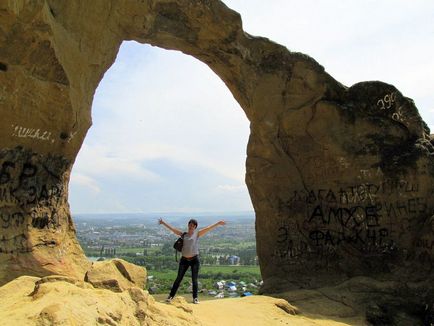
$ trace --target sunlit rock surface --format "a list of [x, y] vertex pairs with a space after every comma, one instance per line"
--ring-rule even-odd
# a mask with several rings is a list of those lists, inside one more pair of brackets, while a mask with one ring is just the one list
[[144, 291], [136, 287], [132, 287], [121, 292], [115, 292], [105, 289], [95, 289], [91, 284], [71, 278], [59, 276], [48, 276], [41, 279], [36, 277], [22, 276], [0, 288], [0, 294], [2, 298], [0, 305], [0, 320], [2, 325], [130, 325], [200, 325], [198, 319], [194, 317], [186, 302], [181, 302], [178, 307], [166, 307], [155, 302], [154, 298]]
[[100, 288], [109, 289], [115, 292], [121, 292], [131, 287], [137, 287], [143, 290], [146, 286], [147, 272], [145, 268], [132, 264], [120, 259], [110, 259], [112, 260], [93, 262], [90, 270], [86, 272], [84, 280], [92, 284], [96, 288]]
[[54, 273], [82, 277], [89, 266], [76, 240], [67, 200], [69, 173], [91, 122], [91, 104], [96, 87], [112, 63], [123, 40], [133, 40], [169, 49], [179, 50], [204, 62], [223, 80], [251, 121], [251, 133], [247, 149], [246, 180], [256, 213], [257, 249], [266, 292], [339, 285], [352, 277], [366, 276], [407, 286], [408, 282], [427, 282], [426, 291], [420, 294], [421, 302], [432, 300], [434, 231], [433, 208], [434, 170], [432, 137], [412, 101], [393, 86], [380, 82], [365, 82], [347, 87], [334, 80], [313, 58], [291, 51], [265, 38], [253, 37], [243, 31], [240, 16], [217, 0], [120, 1], [50, 0], [17, 0], [0, 2], [0, 104], [2, 115], [0, 135], [0, 278], [5, 282], [23, 274], [42, 276]]

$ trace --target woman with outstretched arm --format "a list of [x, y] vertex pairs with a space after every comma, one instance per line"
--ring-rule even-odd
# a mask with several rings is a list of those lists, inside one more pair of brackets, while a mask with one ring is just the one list
[[182, 256], [179, 263], [178, 274], [176, 279], [174, 282], [166, 302], [170, 303], [174, 297], [185, 274], [189, 267], [191, 267], [192, 274], [193, 294], [193, 303], [198, 305], [198, 275], [200, 263], [198, 255], [199, 253], [199, 245], [198, 247], [199, 238], [220, 225], [222, 226], [226, 224], [226, 222], [222, 220], [199, 230], [197, 230], [198, 224], [197, 220], [191, 218], [188, 223], [188, 231], [184, 233], [180, 230], [172, 226], [160, 218], [159, 223], [178, 236], [182, 236], [184, 241], [183, 240]]

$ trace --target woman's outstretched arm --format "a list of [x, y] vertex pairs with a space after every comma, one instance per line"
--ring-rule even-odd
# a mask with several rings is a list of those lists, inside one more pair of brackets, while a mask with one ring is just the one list
[[180, 230], [170, 225], [161, 218], [160, 218], [158, 222], [162, 225], [169, 229], [171, 231], [175, 234], [179, 236], [181, 236], [183, 232]]
[[216, 227], [220, 225], [225, 225], [226, 223], [225, 221], [221, 220], [214, 224], [208, 226], [200, 230], [199, 229], [198, 235], [199, 237], [204, 235], [208, 232], [215, 228]]

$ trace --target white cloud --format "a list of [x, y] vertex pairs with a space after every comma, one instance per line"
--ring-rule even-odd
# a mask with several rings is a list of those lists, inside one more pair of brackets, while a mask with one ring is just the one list
[[81, 149], [73, 171], [77, 171], [77, 174], [73, 175], [73, 179], [77, 175], [89, 175], [102, 177], [121, 176], [132, 178], [138, 178], [142, 180], [154, 180], [159, 178], [159, 176], [152, 172], [142, 167], [140, 161], [132, 159], [127, 156], [120, 156], [112, 152], [112, 149], [109, 149], [103, 146], [94, 146], [84, 143]]
[[101, 192], [101, 190], [99, 186], [98, 185], [97, 181], [90, 177], [79, 173], [74, 173], [73, 171], [71, 178], [71, 185], [73, 186], [77, 185], [78, 186], [82, 186], [90, 190], [93, 194], [97, 194]]
[[[111, 160], [107, 160], [107, 154], [101, 155], [106, 158], [100, 165], [107, 168], [115, 158], [119, 167], [128, 163], [160, 158], [165, 158], [185, 164], [199, 165], [213, 170], [223, 176], [238, 180], [244, 180], [246, 151], [249, 128], [248, 121], [244, 113], [221, 80], [206, 66], [193, 58], [177, 52], [158, 49], [127, 42], [121, 49], [119, 60], [128, 60], [126, 53], [132, 49], [150, 54], [155, 63], [139, 62], [133, 64], [131, 71], [124, 69], [115, 69], [108, 71], [96, 94], [93, 112], [94, 125], [89, 132], [90, 144], [94, 150], [103, 147], [110, 150]], [[117, 79], [113, 77], [120, 70], [124, 71]], [[119, 80], [128, 80], [125, 86]]]

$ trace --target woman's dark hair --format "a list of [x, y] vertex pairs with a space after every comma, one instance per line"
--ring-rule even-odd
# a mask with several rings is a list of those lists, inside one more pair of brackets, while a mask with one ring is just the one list
[[195, 225], [197, 229], [198, 223], [196, 219], [190, 219], [188, 223], [189, 225], [191, 223]]

